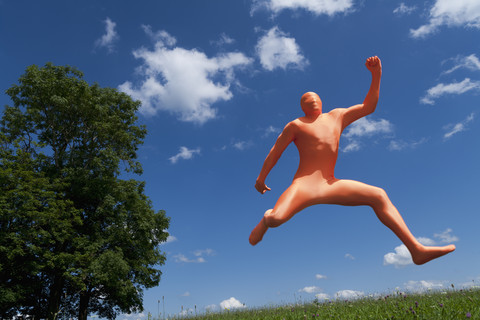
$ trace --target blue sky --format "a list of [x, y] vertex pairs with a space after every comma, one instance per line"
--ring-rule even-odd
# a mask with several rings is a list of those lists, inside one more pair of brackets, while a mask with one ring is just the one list
[[[479, 113], [480, 71], [480, 4], [474, 0], [449, 1], [345, 0], [304, 1], [296, 0], [191, 1], [181, 0], [149, 1], [0, 1], [0, 87], [3, 91], [10, 87], [30, 64], [70, 64], [84, 71], [86, 81], [120, 89], [143, 101], [138, 122], [147, 125], [148, 135], [139, 153], [147, 192], [156, 210], [164, 209], [171, 218], [170, 239], [162, 248], [168, 256], [160, 286], [144, 291], [144, 314], [121, 316], [130, 319], [144, 319], [149, 312], [155, 316], [162, 312], [164, 296], [166, 314], [175, 314], [229, 308], [292, 303], [296, 301], [364, 295], [384, 292], [467, 286], [480, 281], [478, 238], [479, 213], [478, 204], [480, 172]], [[265, 182], [273, 189], [262, 197], [253, 186], [265, 158], [283, 126], [302, 114], [298, 101], [305, 91], [316, 91], [322, 99], [324, 111], [361, 103], [369, 89], [370, 75], [363, 63], [371, 54], [382, 58], [383, 74], [379, 104], [375, 113], [351, 125], [343, 134], [335, 176], [353, 179], [384, 188], [416, 237], [428, 244], [456, 243], [456, 252], [422, 266], [415, 266], [395, 235], [379, 222], [369, 207], [314, 206], [307, 209], [279, 228], [268, 231], [262, 243], [252, 248], [247, 241], [251, 230], [290, 183], [299, 161], [294, 145], [288, 148]], [[0, 104], [12, 104], [3, 93]]]

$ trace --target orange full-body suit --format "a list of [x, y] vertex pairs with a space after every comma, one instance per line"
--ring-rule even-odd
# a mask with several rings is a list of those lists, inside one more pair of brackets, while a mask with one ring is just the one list
[[262, 194], [271, 189], [265, 185], [265, 179], [287, 146], [293, 141], [297, 147], [300, 155], [299, 166], [292, 183], [280, 197], [273, 208], [266, 211], [262, 219], [250, 234], [249, 242], [254, 245], [261, 241], [268, 228], [278, 227], [306, 207], [317, 204], [334, 204], [351, 206], [366, 205], [372, 207], [380, 221], [393, 231], [409, 250], [415, 264], [422, 264], [455, 250], [455, 245], [439, 247], [425, 246], [418, 242], [409, 230], [398, 211], [392, 203], [383, 189], [352, 180], [336, 179], [334, 173], [338, 152], [340, 136], [345, 128], [358, 119], [374, 112], [378, 101], [382, 68], [380, 59], [375, 56], [367, 59], [366, 66], [372, 75], [371, 86], [363, 103], [346, 108], [340, 108], [334, 109], [327, 113], [322, 113], [322, 101], [315, 92], [306, 92], [301, 99], [301, 107], [306, 115], [287, 124], [268, 155], [257, 179], [255, 187]]

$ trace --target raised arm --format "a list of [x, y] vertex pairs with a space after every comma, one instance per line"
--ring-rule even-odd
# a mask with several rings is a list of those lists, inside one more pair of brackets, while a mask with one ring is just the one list
[[260, 173], [256, 181], [255, 188], [262, 194], [271, 189], [265, 185], [265, 180], [271, 170], [275, 165], [282, 154], [287, 147], [295, 138], [295, 125], [290, 121], [285, 127], [281, 134], [280, 134], [265, 160]]
[[379, 98], [380, 83], [382, 72], [381, 60], [376, 56], [367, 59], [365, 64], [367, 68], [371, 73], [372, 77], [370, 88], [362, 104], [355, 105], [349, 108], [345, 109], [343, 117], [342, 130], [353, 122], [357, 120], [362, 117], [366, 116], [374, 112]]

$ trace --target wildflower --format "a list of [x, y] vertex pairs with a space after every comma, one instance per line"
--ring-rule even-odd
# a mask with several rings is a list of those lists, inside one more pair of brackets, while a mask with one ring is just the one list
[[415, 301], [415, 305], [418, 309], [418, 303], [419, 302]]
[[439, 305], [442, 309], [443, 308], [443, 304], [441, 303], [439, 303]]
[[467, 318], [471, 318], [471, 313], [469, 312], [467, 312], [466, 315]]

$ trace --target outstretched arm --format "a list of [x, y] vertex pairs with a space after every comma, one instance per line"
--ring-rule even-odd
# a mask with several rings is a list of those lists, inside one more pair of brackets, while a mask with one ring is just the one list
[[367, 68], [372, 74], [372, 79], [371, 83], [370, 88], [362, 104], [356, 105], [349, 108], [345, 110], [343, 117], [343, 123], [342, 130], [350, 124], [358, 119], [374, 112], [379, 98], [380, 83], [382, 72], [381, 60], [376, 56], [367, 59], [365, 64]]
[[275, 165], [282, 154], [287, 147], [294, 139], [294, 126], [292, 122], [289, 122], [286, 126], [282, 132], [277, 139], [275, 144], [270, 151], [264, 162], [263, 166], [259, 175], [256, 181], [255, 188], [262, 194], [271, 189], [265, 185], [265, 180], [271, 170]]

